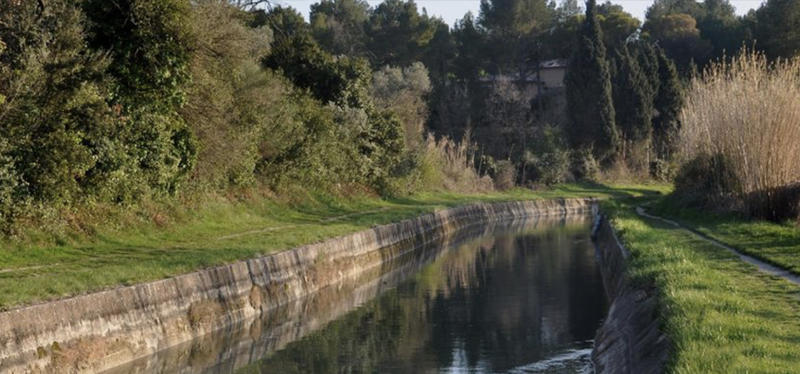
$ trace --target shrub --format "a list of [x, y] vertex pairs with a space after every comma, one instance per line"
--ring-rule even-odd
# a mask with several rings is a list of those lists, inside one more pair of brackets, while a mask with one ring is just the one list
[[677, 174], [674, 182], [676, 190], [681, 194], [685, 202], [691, 205], [706, 206], [710, 207], [714, 206], [718, 207], [725, 206], [730, 210], [737, 210], [741, 208], [736, 206], [735, 192], [738, 188], [737, 178], [729, 161], [722, 155], [711, 156], [707, 154], [700, 154], [682, 165]]
[[[122, 140], [126, 150], [124, 172], [134, 189], [151, 189], [155, 192], [175, 193], [196, 162], [196, 143], [192, 133], [176, 111], [185, 103], [187, 85], [191, 78], [190, 63], [192, 50], [196, 44], [192, 33], [191, 2], [187, 0], [123, 0], [111, 2], [103, 0], [88, 0], [80, 2], [88, 20], [87, 40], [90, 48], [103, 52], [110, 60], [104, 75], [108, 77], [110, 90], [107, 100], [119, 114], [122, 123], [114, 128], [122, 130], [113, 137]], [[125, 192], [129, 192], [117, 181], [110, 189]]]
[[672, 181], [675, 177], [677, 171], [674, 163], [663, 159], [656, 159], [650, 163], [650, 177], [656, 180], [664, 182]]
[[420, 157], [418, 169], [420, 182], [419, 188], [436, 190], [441, 189], [462, 192], [481, 192], [493, 190], [493, 181], [487, 176], [481, 177], [475, 168], [473, 150], [475, 145], [468, 142], [468, 137], [463, 138], [461, 142], [456, 142], [448, 138], [444, 138], [437, 140], [430, 133], [426, 138], [424, 151]]
[[574, 170], [575, 176], [578, 179], [588, 181], [597, 181], [601, 175], [601, 170], [599, 162], [595, 158], [592, 151], [589, 149], [580, 149], [573, 152], [572, 157], [573, 165], [572, 169]]
[[125, 147], [120, 140], [122, 131], [118, 117], [106, 103], [107, 83], [103, 75], [109, 63], [103, 54], [87, 50], [84, 35], [85, 17], [73, 1], [51, 1], [46, 8], [41, 9], [33, 2], [4, 3], [0, 8], [0, 36], [7, 44], [7, 50], [0, 57], [0, 91], [14, 99], [0, 103], [0, 138], [7, 140], [0, 155], [4, 163], [14, 163], [2, 168], [25, 187], [18, 197], [29, 196], [41, 201], [68, 203], [88, 192], [95, 193], [121, 176], [118, 172], [125, 157]]
[[[558, 126], [544, 125], [540, 130], [531, 150], [525, 150], [524, 166], [531, 171], [529, 174], [535, 182], [547, 185], [552, 185], [564, 182], [571, 178], [570, 171], [570, 153], [562, 142], [562, 132]], [[523, 179], [523, 183], [528, 182]]]
[[516, 176], [516, 166], [509, 160], [502, 160], [497, 163], [497, 169], [496, 173], [494, 177], [494, 184], [496, 189], [501, 190], [507, 190], [512, 188], [515, 186]]
[[[792, 212], [785, 205], [784, 191], [800, 181], [800, 162], [796, 159], [800, 151], [800, 59], [786, 60], [771, 63], [761, 54], [745, 51], [731, 61], [712, 64], [701, 77], [692, 81], [681, 117], [682, 124], [681, 141], [687, 163], [682, 178], [696, 179], [707, 188], [708, 193], [729, 193], [742, 204], [745, 210], [755, 216], [773, 219], [785, 219]], [[680, 182], [678, 192], [690, 192], [690, 187]]]
[[534, 157], [532, 164], [535, 170], [535, 181], [547, 185], [553, 185], [565, 182], [569, 179], [570, 159], [568, 150], [555, 149], [549, 152], [543, 153]]

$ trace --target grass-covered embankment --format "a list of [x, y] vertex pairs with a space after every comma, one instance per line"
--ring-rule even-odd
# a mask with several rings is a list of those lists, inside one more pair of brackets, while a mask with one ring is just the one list
[[194, 209], [178, 205], [159, 208], [142, 222], [132, 219], [127, 225], [123, 219], [88, 219], [54, 238], [34, 226], [24, 236], [30, 239], [20, 242], [4, 241], [0, 250], [0, 309], [64, 297], [111, 287], [161, 279], [211, 266], [258, 256], [412, 217], [440, 208], [480, 201], [501, 201], [569, 197], [602, 197], [640, 195], [648, 190], [637, 187], [608, 187], [584, 185], [565, 185], [553, 189], [538, 191], [520, 190], [476, 195], [445, 193], [426, 193], [404, 198], [380, 199], [373, 197], [358, 197], [345, 199], [311, 196], [292, 202], [282, 202], [278, 198], [252, 197], [235, 200], [221, 198], [198, 204]]
[[672, 219], [705, 235], [728, 245], [744, 253], [785, 269], [800, 275], [800, 230], [792, 221], [782, 224], [766, 221], [749, 219], [733, 214], [722, 214], [706, 212], [691, 208], [687, 208], [670, 198], [665, 198], [647, 210], [653, 213]]
[[[788, 373], [797, 371], [800, 360], [800, 326], [796, 322], [800, 312], [800, 288], [786, 281], [760, 273], [756, 268], [741, 261], [730, 252], [701, 239], [688, 231], [637, 216], [632, 206], [623, 201], [611, 200], [604, 203], [605, 210], [609, 212], [623, 242], [632, 254], [628, 269], [634, 282], [656, 286], [659, 293], [659, 314], [663, 321], [663, 328], [673, 343], [669, 371], [675, 373]], [[726, 234], [725, 238], [732, 240], [759, 240], [772, 242], [781, 236], [759, 228], [761, 224], [750, 223], [751, 227], [740, 223], [737, 236]], [[697, 215], [695, 219], [699, 222], [708, 217]], [[726, 239], [726, 243], [737, 244]]]

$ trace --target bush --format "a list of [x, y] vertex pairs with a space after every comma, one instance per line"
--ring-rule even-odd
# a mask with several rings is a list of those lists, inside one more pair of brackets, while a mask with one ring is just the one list
[[597, 181], [601, 175], [601, 170], [599, 162], [595, 158], [592, 151], [588, 149], [581, 149], [573, 152], [572, 157], [573, 165], [572, 170], [574, 170], [575, 176], [578, 179], [588, 181]]
[[[533, 149], [525, 151], [524, 165], [531, 170], [530, 176], [533, 181], [547, 185], [552, 185], [562, 183], [570, 179], [570, 153], [561, 141], [563, 138], [559, 127], [555, 126], [545, 125], [540, 129], [540, 133], [534, 143]], [[523, 183], [528, 182], [523, 179]]]
[[532, 164], [535, 171], [535, 176], [534, 180], [545, 185], [553, 185], [565, 182], [569, 179], [570, 160], [569, 151], [556, 149], [552, 151], [544, 153], [534, 157]]
[[502, 191], [511, 189], [515, 186], [516, 178], [516, 166], [509, 160], [502, 160], [497, 163], [497, 169], [496, 173], [494, 177], [494, 182], [495, 188]]
[[108, 95], [108, 83], [103, 75], [109, 63], [102, 53], [87, 50], [84, 35], [85, 17], [73, 1], [51, 1], [46, 8], [40, 10], [34, 2], [10, 2], [0, 7], [0, 36], [7, 44], [7, 50], [0, 57], [0, 91], [14, 99], [0, 103], [0, 138], [8, 140], [0, 154], [7, 166], [2, 168], [23, 186], [16, 197], [29, 197], [54, 203], [68, 203], [88, 193], [94, 193], [120, 178], [119, 170], [125, 159], [125, 144], [120, 139], [124, 133], [119, 117], [106, 102]]
[[738, 210], [742, 207], [736, 207], [735, 191], [738, 189], [736, 176], [730, 163], [723, 155], [710, 156], [706, 154], [700, 154], [682, 165], [674, 180], [675, 188], [686, 202], [692, 205], [707, 207], [725, 207], [729, 210]]
[[[87, 19], [86, 41], [93, 50], [102, 51], [110, 60], [104, 75], [108, 79], [110, 91], [106, 99], [120, 117], [121, 123], [114, 128], [122, 130], [112, 137], [124, 143], [126, 165], [120, 165], [123, 174], [130, 177], [124, 184], [116, 180], [108, 190], [137, 194], [140, 190], [171, 194], [176, 192], [196, 161], [196, 144], [192, 133], [177, 111], [185, 102], [187, 85], [191, 79], [190, 63], [192, 50], [196, 44], [192, 32], [192, 5], [189, 0], [123, 0], [111, 2], [103, 0], [88, 0], [81, 3]], [[134, 192], [120, 186], [129, 183]]]
[[672, 181], [675, 177], [676, 173], [676, 169], [675, 165], [671, 162], [663, 159], [657, 159], [650, 163], [650, 177], [658, 181], [667, 182]]
[[437, 140], [430, 133], [425, 140], [424, 152], [420, 155], [418, 164], [419, 182], [417, 188], [431, 190], [443, 190], [463, 192], [481, 192], [493, 190], [493, 181], [487, 176], [481, 177], [475, 169], [473, 152], [474, 144], [469, 143], [466, 137], [460, 142], [456, 142], [448, 138], [444, 138]]
[[[796, 159], [800, 151], [800, 59], [786, 60], [770, 63], [761, 54], [745, 51], [731, 61], [712, 64], [701, 77], [692, 81], [681, 117], [682, 125], [681, 140], [686, 163], [683, 179], [696, 179], [708, 194], [728, 193], [750, 214], [757, 217], [781, 220], [794, 213], [787, 209], [783, 192], [800, 182], [800, 162]], [[680, 193], [691, 193], [691, 184], [681, 182], [676, 190]]]

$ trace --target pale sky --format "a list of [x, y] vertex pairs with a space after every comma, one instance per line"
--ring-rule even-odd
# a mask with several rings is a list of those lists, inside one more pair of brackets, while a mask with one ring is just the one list
[[[455, 20], [462, 18], [466, 12], [471, 11], [476, 15], [478, 14], [480, 0], [415, 0], [419, 8], [425, 8], [430, 16], [439, 16], [452, 26]], [[646, 10], [653, 2], [653, 0], [611, 0], [612, 3], [620, 4], [630, 13], [641, 20], [644, 16]], [[286, 6], [291, 6], [303, 13], [307, 19], [310, 6], [319, 0], [274, 0], [275, 4]], [[736, 8], [736, 12], [740, 15], [745, 14], [751, 9], [758, 8], [764, 0], [731, 0], [731, 4]], [[374, 6], [380, 4], [381, 0], [367, 0], [370, 5]], [[604, 2], [606, 0], [598, 0], [598, 3]]]

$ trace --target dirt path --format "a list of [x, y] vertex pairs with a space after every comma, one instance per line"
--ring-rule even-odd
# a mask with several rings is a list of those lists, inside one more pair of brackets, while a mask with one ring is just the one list
[[637, 207], [636, 211], [639, 216], [663, 222], [667, 224], [687, 231], [699, 238], [716, 246], [729, 251], [736, 255], [742, 260], [757, 267], [762, 272], [781, 278], [800, 286], [800, 276], [792, 273], [782, 268], [773, 265], [756, 258], [743, 253], [727, 245], [693, 229], [682, 225], [674, 221], [647, 213], [643, 207]]

